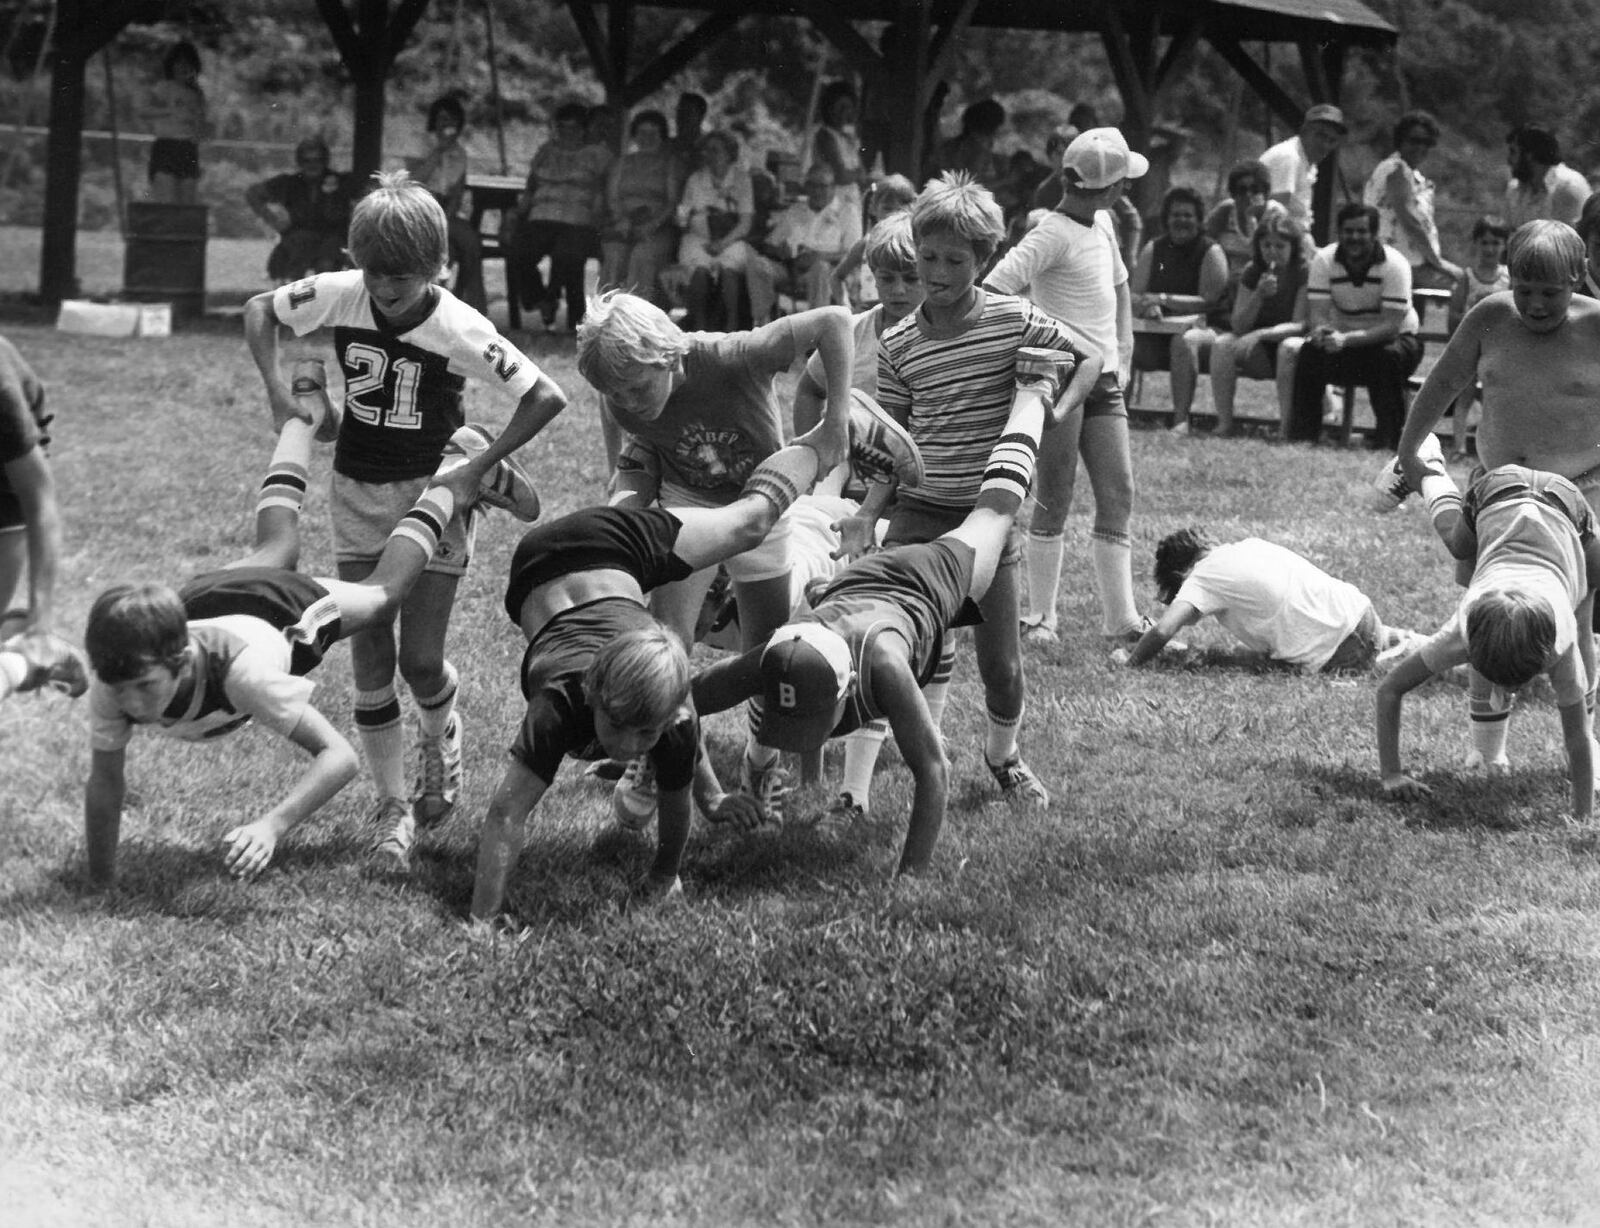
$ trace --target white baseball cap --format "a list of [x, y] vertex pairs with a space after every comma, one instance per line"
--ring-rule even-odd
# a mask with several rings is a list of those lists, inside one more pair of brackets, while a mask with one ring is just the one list
[[1089, 190], [1100, 190], [1124, 179], [1142, 177], [1149, 169], [1149, 161], [1144, 155], [1131, 151], [1122, 133], [1114, 127], [1099, 127], [1082, 132], [1069, 144], [1062, 157], [1062, 167], [1075, 173], [1080, 186]]

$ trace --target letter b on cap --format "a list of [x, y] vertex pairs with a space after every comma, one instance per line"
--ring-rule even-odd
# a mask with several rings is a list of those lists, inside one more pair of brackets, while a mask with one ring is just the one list
[[792, 684], [785, 682], [778, 685], [778, 698], [780, 707], [788, 709], [796, 708], [796, 691]]

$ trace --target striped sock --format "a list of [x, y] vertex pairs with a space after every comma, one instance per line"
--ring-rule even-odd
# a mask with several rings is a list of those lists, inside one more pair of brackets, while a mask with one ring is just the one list
[[1036, 467], [1038, 442], [1037, 437], [1021, 432], [1004, 433], [992, 450], [985, 468], [979, 493], [993, 492], [1016, 500], [1016, 505], [1019, 510], [1031, 486]]
[[791, 445], [762, 460], [746, 481], [741, 492], [742, 496], [756, 494], [768, 498], [780, 515], [791, 507], [799, 496], [811, 488], [817, 478], [817, 454], [808, 446]]
[[399, 701], [393, 683], [374, 691], [356, 691], [354, 717], [364, 754], [378, 792], [382, 797], [404, 799], [409, 796], [404, 763], [405, 742]]
[[1486, 764], [1505, 760], [1512, 697], [1504, 695], [1504, 706], [1499, 706], [1495, 701], [1503, 696], [1497, 689], [1484, 699], [1473, 697], [1469, 702], [1470, 734], [1472, 746]]
[[1003, 764], [1019, 754], [1017, 738], [1023, 713], [1020, 709], [1014, 716], [1008, 717], [997, 713], [989, 707], [986, 711], [987, 729], [985, 745], [985, 756], [990, 764]]
[[1102, 630], [1105, 635], [1120, 635], [1138, 626], [1140, 619], [1133, 592], [1131, 539], [1126, 533], [1094, 529], [1091, 534], [1091, 553], [1102, 612]]
[[427, 557], [431, 558], [437, 549], [441, 537], [454, 515], [454, 497], [447, 488], [440, 486], [429, 486], [391, 531], [390, 540], [398, 538], [412, 542], [422, 549]]
[[452, 663], [445, 661], [443, 668], [446, 681], [438, 692], [430, 696], [422, 696], [413, 691], [413, 696], [418, 706], [418, 720], [420, 736], [435, 740], [443, 736], [453, 711], [458, 690], [458, 674]]
[[315, 427], [301, 419], [291, 419], [282, 427], [267, 473], [261, 482], [256, 509], [258, 513], [266, 508], [284, 508], [299, 514], [302, 508], [308, 484], [311, 450]]
[[1455, 483], [1448, 475], [1430, 475], [1422, 479], [1421, 492], [1432, 522], [1437, 526], [1442, 517], [1449, 515], [1460, 515], [1464, 498]]
[[921, 690], [929, 710], [930, 718], [936, 730], [942, 727], [942, 718], [947, 704], [955, 660], [955, 646], [953, 638], [947, 635], [944, 640], [941, 655], [932, 676]]

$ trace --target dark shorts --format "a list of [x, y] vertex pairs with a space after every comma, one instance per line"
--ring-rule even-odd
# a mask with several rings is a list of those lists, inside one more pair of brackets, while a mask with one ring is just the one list
[[325, 588], [310, 577], [281, 568], [247, 567], [216, 570], [192, 578], [178, 592], [190, 621], [242, 615], [258, 618], [283, 632], [292, 645], [290, 673], [303, 677], [320, 663], [327, 650], [343, 636], [337, 603]]
[[152, 178], [157, 174], [164, 173], [180, 179], [198, 179], [200, 175], [199, 147], [196, 142], [169, 138], [157, 138], [152, 144], [148, 174]]
[[1362, 672], [1371, 667], [1380, 650], [1378, 636], [1382, 626], [1373, 607], [1369, 604], [1358, 625], [1340, 644], [1322, 668], [1322, 673]]
[[[931, 542], [960, 526], [971, 509], [950, 508], [924, 503], [908, 497], [900, 497], [895, 504], [883, 542], [884, 548]], [[1008, 533], [1006, 545], [997, 564], [1001, 567], [1015, 566], [1023, 558], [1023, 534], [1014, 521]]]
[[682, 523], [666, 509], [593, 507], [541, 523], [526, 531], [514, 552], [503, 605], [512, 622], [520, 622], [523, 605], [534, 589], [564, 576], [588, 570], [615, 569], [634, 576], [643, 592], [690, 577], [692, 570], [673, 549]]
[[0, 480], [0, 532], [22, 531], [26, 526], [26, 519], [20, 501], [16, 494], [5, 488]]
[[1127, 406], [1118, 373], [1114, 369], [1102, 373], [1085, 401], [1083, 411], [1085, 419], [1100, 417], [1127, 417]]

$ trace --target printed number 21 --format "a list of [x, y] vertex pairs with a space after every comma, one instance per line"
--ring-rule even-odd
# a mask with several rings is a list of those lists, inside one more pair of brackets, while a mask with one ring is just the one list
[[421, 429], [421, 416], [417, 407], [417, 395], [421, 372], [421, 365], [411, 359], [399, 358], [393, 360], [393, 389], [385, 398], [386, 377], [391, 364], [389, 355], [379, 348], [361, 343], [352, 343], [346, 347], [344, 357], [347, 374], [346, 411], [363, 423], [412, 430]]

